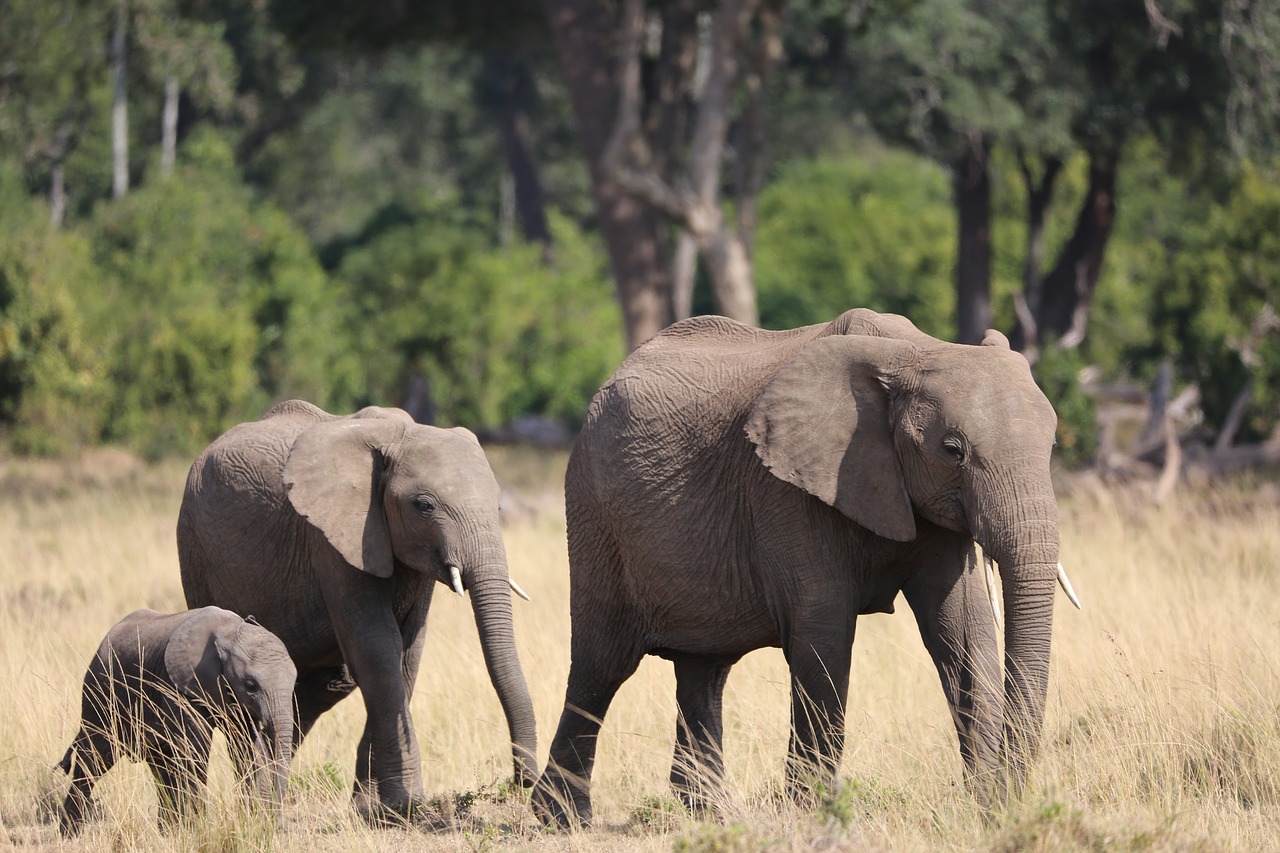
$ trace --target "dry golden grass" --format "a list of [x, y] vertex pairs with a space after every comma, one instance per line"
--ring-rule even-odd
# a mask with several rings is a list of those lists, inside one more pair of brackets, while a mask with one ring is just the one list
[[[726, 759], [730, 794], [720, 822], [693, 820], [673, 807], [666, 781], [674, 730], [674, 683], [668, 663], [650, 658], [620, 691], [603, 730], [595, 786], [597, 829], [569, 836], [542, 833], [519, 796], [505, 797], [510, 765], [501, 710], [485, 675], [468, 605], [441, 589], [431, 615], [426, 656], [414, 702], [426, 786], [453, 810], [453, 828], [442, 832], [368, 828], [348, 808], [348, 792], [364, 708], [353, 698], [322, 719], [297, 756], [285, 827], [274, 832], [240, 811], [224, 753], [218, 747], [205, 820], [171, 837], [156, 831], [154, 788], [140, 764], [117, 767], [98, 786], [104, 814], [80, 839], [63, 844], [46, 818], [66, 783], [53, 768], [75, 730], [82, 670], [108, 627], [133, 608], [182, 609], [173, 533], [185, 465], [143, 466], [120, 454], [98, 453], [77, 463], [0, 462], [0, 843], [31, 849], [370, 851], [393, 846], [414, 850], [732, 850], [795, 849], [983, 850], [1276, 849], [1280, 835], [1280, 504], [1275, 486], [1219, 488], [1156, 509], [1138, 495], [1076, 480], [1063, 496], [1063, 556], [1086, 608], [1076, 613], [1060, 598], [1044, 749], [1026, 797], [1000, 817], [983, 816], [962, 791], [955, 738], [934, 671], [908, 612], [863, 618], [855, 647], [843, 789], [815, 812], [802, 812], [779, 800], [788, 710], [786, 669], [776, 650], [754, 653], [735, 668], [726, 693]], [[493, 451], [499, 479], [518, 486], [505, 533], [512, 571], [534, 600], [516, 603], [516, 628], [545, 752], [558, 716], [568, 664], [567, 567], [557, 482], [564, 456]]]

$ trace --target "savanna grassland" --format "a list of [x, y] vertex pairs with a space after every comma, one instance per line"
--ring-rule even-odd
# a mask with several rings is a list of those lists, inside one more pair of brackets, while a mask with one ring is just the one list
[[[597, 828], [572, 836], [544, 834], [505, 783], [511, 768], [500, 707], [488, 683], [468, 605], [440, 589], [430, 618], [427, 649], [413, 707], [427, 788], [452, 828], [438, 832], [367, 828], [347, 807], [354, 753], [364, 717], [361, 702], [349, 699], [320, 721], [297, 755], [285, 826], [275, 831], [238, 810], [226, 755], [216, 747], [209, 806], [203, 820], [171, 837], [156, 832], [154, 789], [140, 764], [117, 767], [98, 788], [104, 815], [64, 849], [334, 850], [612, 850], [886, 849], [891, 850], [1265, 850], [1280, 845], [1280, 490], [1268, 483], [1181, 492], [1160, 508], [1139, 491], [1115, 490], [1083, 477], [1062, 484], [1063, 555], [1085, 608], [1076, 612], [1059, 596], [1044, 748], [1025, 799], [997, 818], [982, 814], [963, 791], [954, 733], [934, 672], [908, 611], [862, 618], [855, 648], [842, 787], [814, 811], [799, 811], [779, 797], [788, 714], [786, 669], [777, 650], [757, 652], [735, 667], [726, 692], [726, 757], [730, 791], [719, 822], [693, 820], [675, 808], [665, 784], [674, 732], [674, 682], [668, 662], [650, 658], [618, 694], [602, 734], [595, 788]], [[0, 461], [0, 844], [32, 850], [61, 844], [49, 815], [65, 784], [53, 768], [75, 729], [82, 669], [108, 627], [132, 608], [182, 609], [173, 532], [186, 465], [145, 466], [122, 454], [100, 452], [75, 463]], [[568, 665], [567, 565], [557, 479], [564, 457], [496, 450], [490, 454], [509, 499], [505, 532], [512, 572], [534, 599], [515, 605], [517, 637], [537, 712], [542, 760], [558, 717]]]

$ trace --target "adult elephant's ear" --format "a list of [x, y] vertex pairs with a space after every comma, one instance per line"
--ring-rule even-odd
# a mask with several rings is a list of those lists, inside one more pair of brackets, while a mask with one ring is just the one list
[[889, 386], [896, 381], [896, 373], [911, 361], [917, 351], [905, 341], [856, 335], [834, 335], [814, 340], [783, 366], [757, 398], [745, 428], [762, 461], [774, 475], [805, 490], [872, 532], [897, 541], [909, 541], [916, 536], [914, 517], [892, 436]]
[[390, 578], [394, 567], [392, 548], [383, 505], [381, 486], [385, 462], [384, 450], [404, 435], [405, 425], [395, 420], [378, 419], [344, 420], [321, 422], [302, 432], [295, 441], [284, 467], [283, 476], [290, 501], [295, 510], [323, 533], [326, 539], [351, 566], [381, 578]]

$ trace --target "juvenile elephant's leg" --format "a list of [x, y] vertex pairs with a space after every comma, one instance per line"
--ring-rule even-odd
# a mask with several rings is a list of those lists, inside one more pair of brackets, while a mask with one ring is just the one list
[[722, 695], [729, 672], [736, 659], [709, 658], [698, 656], [679, 656], [674, 659], [677, 690], [678, 715], [674, 756], [670, 777], [671, 784], [689, 808], [700, 811], [713, 807], [723, 790], [723, 748]]
[[326, 600], [344, 659], [356, 684], [360, 687], [367, 714], [366, 726], [357, 750], [356, 803], [377, 799], [379, 807], [404, 817], [411, 809], [414, 791], [420, 786], [420, 769], [417, 742], [408, 703], [408, 694], [404, 674], [405, 651], [400, 630], [389, 604], [389, 582], [348, 571], [347, 581], [331, 594], [326, 590]]
[[60, 765], [72, 780], [60, 816], [60, 830], [63, 835], [73, 835], [79, 831], [92, 804], [92, 791], [98, 779], [116, 763], [116, 753], [111, 739], [105, 732], [82, 726]]
[[[430, 602], [430, 592], [424, 600], [419, 599], [401, 627], [401, 638], [404, 648], [402, 671], [407, 704], [412, 698], [419, 670], [425, 637], [425, 624]], [[375, 813], [381, 797], [372, 757], [373, 743], [373, 733], [367, 726], [357, 747], [356, 775], [353, 795], [356, 809], [366, 814]], [[419, 768], [412, 779], [406, 779], [406, 787], [409, 793], [405, 802], [411, 804], [424, 802], [426, 798], [421, 773]], [[420, 761], [415, 732], [412, 747], [415, 761]]]
[[982, 569], [973, 558], [972, 545], [967, 536], [948, 536], [921, 555], [920, 564], [903, 586], [903, 593], [917, 620], [923, 641], [934, 662], [955, 723], [965, 767], [966, 783], [978, 797], [985, 797], [994, 780], [983, 778], [997, 767], [1002, 735], [1002, 674], [991, 603], [986, 590]]
[[856, 616], [848, 612], [847, 601], [822, 609], [813, 608], [785, 641], [784, 650], [791, 672], [792, 710], [791, 719], [792, 727], [787, 768], [787, 787], [796, 801], [808, 801], [817, 787], [833, 786], [843, 751], [845, 716], [852, 646]]

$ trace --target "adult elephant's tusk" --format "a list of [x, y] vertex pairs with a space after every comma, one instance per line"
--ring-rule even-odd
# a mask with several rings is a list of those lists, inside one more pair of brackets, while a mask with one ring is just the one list
[[1057, 576], [1058, 581], [1063, 590], [1073, 605], [1078, 609], [1082, 609], [1082, 606], [1076, 594], [1061, 562], [1059, 562]]
[[995, 581], [995, 571], [994, 562], [990, 556], [983, 552], [984, 576], [989, 599], [997, 631], [1003, 630], [1003, 622], [999, 595]]
[[451, 565], [449, 567], [450, 572], [452, 589], [460, 596], [464, 596], [464, 591], [461, 579], [460, 571], [457, 566]]
[[508, 581], [511, 588], [518, 596], [527, 601], [531, 600], [529, 595], [513, 580], [515, 579], [508, 578]]

